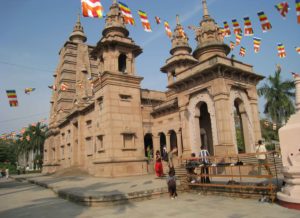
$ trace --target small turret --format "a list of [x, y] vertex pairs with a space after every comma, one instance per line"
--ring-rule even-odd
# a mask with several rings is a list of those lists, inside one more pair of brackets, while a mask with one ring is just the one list
[[206, 0], [202, 0], [203, 14], [203, 18], [200, 22], [200, 27], [196, 28], [195, 33], [196, 31], [196, 35], [197, 47], [193, 53], [193, 56], [200, 61], [202, 61], [211, 57], [215, 55], [226, 56], [229, 54], [230, 50], [229, 46], [226, 44], [224, 44], [224, 42], [220, 29], [213, 18], [211, 18], [208, 12], [207, 2]]
[[85, 34], [84, 35], [84, 31], [80, 21], [80, 15], [79, 13], [77, 20], [77, 21], [73, 29], [73, 31], [70, 36], [69, 39], [72, 42], [82, 43], [86, 42], [87, 38]]

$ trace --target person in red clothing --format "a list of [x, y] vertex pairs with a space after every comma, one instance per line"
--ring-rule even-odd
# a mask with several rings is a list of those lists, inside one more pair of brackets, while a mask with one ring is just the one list
[[158, 177], [162, 177], [163, 175], [163, 170], [162, 159], [159, 151], [157, 149], [156, 154], [155, 170], [156, 174]]

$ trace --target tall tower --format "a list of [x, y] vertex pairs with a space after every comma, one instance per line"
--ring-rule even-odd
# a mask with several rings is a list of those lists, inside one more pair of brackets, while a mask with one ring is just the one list
[[217, 54], [224, 57], [228, 55], [230, 51], [230, 49], [228, 45], [224, 44], [223, 38], [219, 28], [214, 19], [209, 15], [208, 11], [207, 2], [206, 0], [202, 0], [203, 13], [203, 17], [201, 21], [200, 22], [200, 27], [196, 29], [196, 34], [197, 48], [194, 50], [193, 55], [197, 60], [202, 61], [209, 58], [210, 57]]
[[140, 84], [143, 78], [136, 75], [135, 64], [135, 58], [143, 51], [129, 36], [129, 32], [126, 28], [123, 17], [117, 3], [115, 1], [111, 6], [105, 21], [105, 27], [102, 33], [102, 37], [91, 54], [99, 61], [99, 69], [100, 73], [98, 78], [94, 80], [95, 88], [95, 100], [96, 98], [95, 110], [98, 111], [97, 119], [92, 121], [98, 123], [97, 131], [100, 137], [105, 143], [104, 151], [98, 152], [97, 157], [95, 175], [109, 176], [136, 175], [146, 174], [146, 160], [144, 156], [144, 147], [141, 108], [141, 97]]

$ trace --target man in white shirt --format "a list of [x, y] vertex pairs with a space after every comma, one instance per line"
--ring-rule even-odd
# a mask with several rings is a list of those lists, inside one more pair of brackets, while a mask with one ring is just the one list
[[264, 165], [264, 166], [268, 172], [270, 176], [271, 174], [272, 176], [272, 174], [267, 162], [267, 158], [265, 152], [266, 154], [267, 150], [265, 146], [266, 145], [262, 143], [262, 140], [260, 140], [259, 139], [258, 144], [256, 147], [256, 151], [257, 155], [256, 156], [258, 160], [258, 174], [261, 175], [261, 166]]
[[203, 166], [201, 166], [201, 175], [205, 174], [203, 175], [205, 176], [201, 176], [201, 182], [204, 183], [210, 183], [210, 180], [208, 174], [209, 176], [209, 163], [210, 165], [209, 157], [210, 155], [208, 151], [206, 146], [201, 146], [201, 149], [199, 155], [200, 161], [202, 162]]

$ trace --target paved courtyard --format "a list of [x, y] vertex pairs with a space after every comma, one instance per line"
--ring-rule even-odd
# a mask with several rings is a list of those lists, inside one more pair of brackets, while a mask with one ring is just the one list
[[149, 200], [129, 202], [125, 204], [113, 206], [88, 207], [79, 205], [57, 197], [51, 190], [24, 182], [18, 182], [10, 179], [8, 180], [2, 179], [0, 182], [0, 195], [1, 199], [0, 210], [0, 217], [6, 218], [29, 217], [56, 217], [120, 217], [124, 218], [169, 217], [181, 217], [185, 218], [192, 217], [212, 217], [220, 218], [224, 217], [235, 218], [243, 217], [296, 218], [300, 217], [300, 212], [298, 211], [283, 208], [275, 204], [261, 203], [256, 200], [244, 199], [238, 199], [215, 196], [206, 196], [189, 193], [181, 194], [177, 199], [173, 200], [169, 199], [167, 195], [155, 199]]

